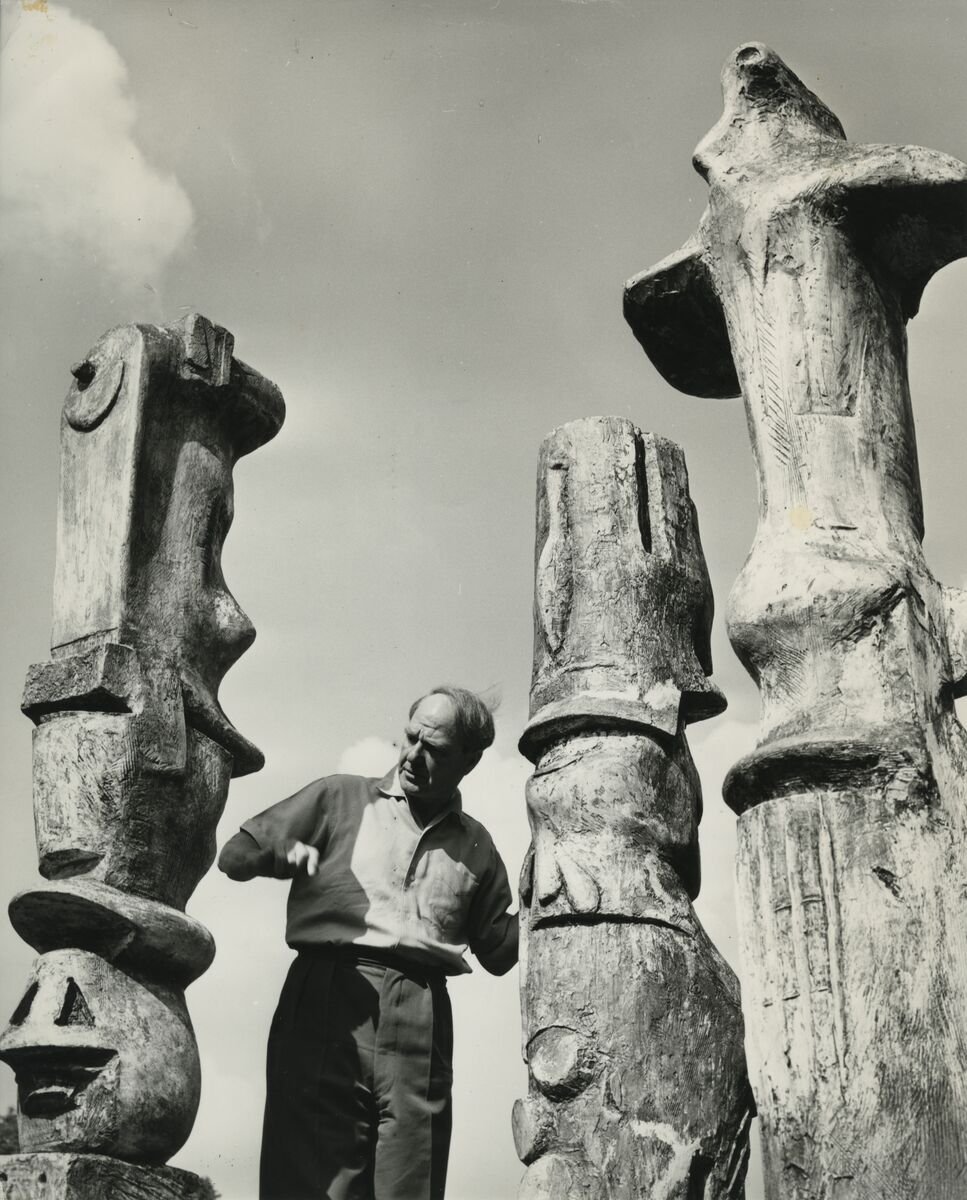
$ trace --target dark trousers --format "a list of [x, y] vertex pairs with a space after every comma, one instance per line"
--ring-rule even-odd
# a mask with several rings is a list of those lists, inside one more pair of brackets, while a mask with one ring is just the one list
[[451, 1129], [452, 1015], [443, 973], [321, 953], [302, 952], [290, 967], [269, 1035], [266, 1103], [260, 1170], [260, 1199], [268, 1200], [443, 1200]]

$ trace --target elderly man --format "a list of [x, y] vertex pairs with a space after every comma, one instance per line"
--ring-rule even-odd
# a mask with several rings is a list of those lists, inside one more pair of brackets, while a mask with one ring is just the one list
[[517, 962], [517, 916], [507, 912], [512, 899], [504, 866], [485, 827], [462, 811], [458, 785], [495, 738], [491, 711], [481, 699], [462, 688], [437, 687], [416, 701], [410, 710], [397, 767], [381, 780], [344, 775], [320, 779], [244, 824], [222, 851], [218, 866], [235, 881], [262, 875], [290, 879], [286, 940], [299, 954], [290, 968], [269, 1035], [266, 1106], [261, 1159], [260, 1200], [436, 1200], [444, 1195], [451, 1123], [452, 1020], [445, 976], [471, 970], [463, 957], [468, 947], [488, 972], [502, 975]]

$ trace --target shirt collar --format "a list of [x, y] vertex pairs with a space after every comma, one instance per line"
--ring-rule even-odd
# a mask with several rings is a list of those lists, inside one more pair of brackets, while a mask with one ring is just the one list
[[403, 794], [399, 780], [399, 773], [397, 767], [393, 767], [378, 783], [378, 789], [383, 795], [396, 798], [402, 798]]
[[[394, 767], [378, 783], [378, 789], [385, 796], [399, 800], [407, 800], [400, 783], [398, 768]], [[434, 821], [441, 820], [450, 813], [462, 813], [462, 797], [458, 788], [452, 796], [450, 801]]]

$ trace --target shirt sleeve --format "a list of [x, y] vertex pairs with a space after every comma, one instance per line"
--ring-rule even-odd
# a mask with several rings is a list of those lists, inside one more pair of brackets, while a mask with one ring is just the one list
[[274, 858], [271, 850], [263, 850], [253, 838], [246, 831], [239, 831], [225, 844], [218, 858], [218, 868], [231, 879], [241, 882], [247, 881], [259, 875], [273, 876], [274, 872]]
[[245, 876], [262, 875], [281, 879], [290, 878], [294, 873], [292, 865], [287, 862], [287, 852], [296, 841], [319, 848], [325, 837], [326, 808], [325, 804], [326, 780], [317, 780], [242, 824], [241, 830], [224, 848], [220, 862], [224, 869], [235, 865], [236, 860], [244, 859], [244, 869], [251, 871]]
[[518, 959], [518, 914], [507, 911], [513, 901], [505, 866], [493, 847], [491, 864], [478, 885], [471, 904], [468, 935], [469, 947], [482, 966], [491, 974], [503, 975], [515, 965]]

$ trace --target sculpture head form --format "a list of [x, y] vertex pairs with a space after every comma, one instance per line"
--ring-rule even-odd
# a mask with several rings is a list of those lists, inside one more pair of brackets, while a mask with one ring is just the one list
[[[674, 387], [697, 396], [728, 397], [740, 395], [741, 352], [736, 362], [728, 333], [736, 327], [727, 309], [728, 273], [736, 268], [729, 254], [743, 228], [780, 231], [784, 220], [809, 211], [814, 228], [842, 231], [883, 289], [894, 291], [902, 318], [915, 315], [924, 286], [939, 268], [967, 252], [967, 167], [950, 156], [917, 146], [859, 145], [848, 143], [839, 120], [769, 48], [758, 42], [739, 47], [727, 60], [722, 73], [724, 114], [694, 150], [693, 163], [710, 185], [709, 206], [694, 236], [678, 252], [627, 282], [624, 303], [625, 317], [656, 367]], [[745, 245], [740, 253], [749, 271], [762, 267]], [[808, 337], [814, 327], [808, 314], [801, 333]], [[773, 257], [781, 270], [783, 262], [781, 248]]]
[[[722, 74], [726, 111], [696, 150], [696, 165], [709, 182], [709, 203], [695, 234], [681, 250], [631, 281], [625, 291], [625, 313], [637, 337], [663, 375], [680, 390], [706, 396], [743, 395], [758, 476], [759, 521], [755, 544], [728, 602], [731, 642], [761, 686], [765, 740], [784, 740], [790, 759], [802, 751], [797, 739], [821, 736], [826, 746], [842, 737], [848, 714], [863, 715], [864, 739], [891, 725], [912, 759], [922, 758], [922, 714], [908, 689], [870, 672], [870, 657], [913, 663], [925, 652], [923, 627], [910, 586], [910, 564], [922, 568], [922, 503], [906, 362], [905, 320], [916, 311], [921, 291], [934, 270], [967, 251], [967, 166], [939, 152], [917, 147], [850, 144], [835, 117], [771, 50], [755, 42], [731, 55]], [[934, 648], [940, 681], [960, 686], [939, 641]], [[939, 610], [929, 628], [942, 629], [945, 619]]]
[[68, 1151], [77, 1149], [145, 1162], [162, 1162], [176, 1152], [188, 1137], [200, 1096], [200, 1066], [190, 1022], [180, 995], [163, 987], [149, 988], [85, 950], [58, 950], [38, 958], [23, 996], [0, 1039], [0, 1055], [17, 1074], [20, 1139], [23, 1151]]
[[[52, 652], [55, 660], [76, 656], [111, 643], [134, 649], [141, 680], [140, 694], [115, 697], [115, 704], [130, 711], [153, 709], [157, 728], [177, 723], [182, 708], [189, 723], [232, 754], [234, 775], [258, 769], [263, 758], [226, 718], [216, 698], [221, 678], [254, 639], [254, 628], [227, 588], [221, 569], [221, 551], [233, 517], [232, 470], [237, 460], [274, 436], [282, 422], [284, 406], [277, 387], [232, 357], [232, 334], [193, 313], [173, 327], [129, 326], [111, 330], [75, 368], [64, 409]], [[154, 751], [161, 769], [178, 769], [163, 746]]]
[[817, 139], [832, 138], [845, 142], [845, 134], [837, 117], [811, 92], [773, 51], [761, 43], [749, 43], [738, 48], [724, 64], [722, 75], [724, 111], [719, 121], [698, 145], [692, 157], [696, 170], [711, 182], [736, 165], [743, 165], [758, 152], [762, 141], [778, 144], [808, 143], [814, 150]]
[[544, 439], [538, 469], [538, 525], [535, 572], [535, 650], [529, 723], [521, 740], [521, 751], [536, 762], [543, 745], [581, 727], [650, 730], [674, 739], [685, 725], [722, 712], [726, 701], [712, 681], [710, 642], [713, 602], [683, 457], [675, 443], [637, 430], [630, 421], [612, 416], [569, 422]]
[[[285, 409], [278, 388], [234, 358], [232, 334], [194, 313], [172, 327], [126, 326], [111, 330], [74, 368], [61, 422], [61, 470], [51, 659], [29, 670], [22, 707], [38, 725], [34, 740], [34, 803], [41, 872], [50, 880], [83, 877], [100, 888], [96, 904], [119, 907], [126, 892], [181, 910], [214, 857], [214, 829], [224, 804], [229, 778], [259, 769], [262, 753], [237, 731], [220, 707], [217, 690], [224, 674], [254, 639], [254, 628], [227, 588], [221, 569], [221, 550], [233, 517], [233, 468], [238, 459], [275, 436]], [[199, 955], [186, 925], [183, 960], [171, 973], [181, 979], [198, 973]], [[43, 919], [30, 922], [33, 942], [43, 933]]]

